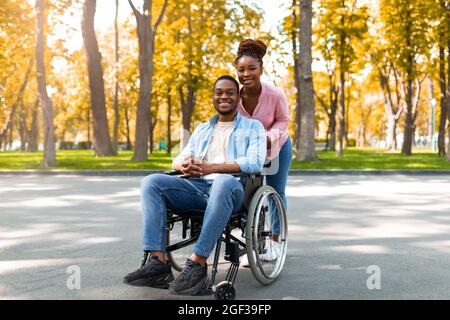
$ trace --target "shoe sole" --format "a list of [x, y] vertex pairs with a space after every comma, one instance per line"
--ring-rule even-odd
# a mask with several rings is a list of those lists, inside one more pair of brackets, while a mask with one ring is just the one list
[[181, 291], [176, 291], [172, 288], [169, 288], [169, 293], [175, 295], [188, 295], [193, 296], [198, 294], [204, 290], [207, 286], [207, 284], [209, 281], [209, 280], [208, 276], [206, 276], [198, 282], [195, 286]]
[[134, 280], [129, 282], [125, 280], [123, 282], [126, 284], [134, 286], [141, 286], [152, 287], [162, 289], [167, 289], [170, 287], [170, 283], [174, 280], [174, 277], [172, 273], [168, 274], [166, 274], [161, 276], [158, 278], [147, 278], [149, 279], [142, 278]]

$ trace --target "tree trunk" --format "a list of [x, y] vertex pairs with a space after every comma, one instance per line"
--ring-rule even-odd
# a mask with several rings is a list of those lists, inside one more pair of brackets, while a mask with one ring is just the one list
[[386, 138], [387, 146], [388, 150], [396, 150], [397, 148], [396, 130], [397, 126], [397, 122], [392, 103], [388, 96], [389, 95], [388, 88], [386, 88], [383, 84], [383, 89], [387, 91], [384, 92], [385, 100], [385, 104], [384, 102], [387, 121], [387, 134]]
[[172, 89], [168, 88], [167, 93], [168, 115], [167, 113], [167, 147], [166, 149], [168, 154], [172, 153], [171, 152], [171, 111], [172, 107], [171, 98], [171, 90]]
[[38, 137], [39, 133], [38, 124], [38, 117], [39, 99], [36, 99], [32, 114], [32, 121], [31, 128], [28, 134], [27, 141], [28, 139], [27, 148], [26, 152], [37, 152], [38, 150]]
[[150, 123], [149, 134], [149, 144], [150, 152], [151, 154], [154, 148], [154, 130], [156, 126], [157, 122], [157, 117], [155, 117], [155, 120]]
[[[450, 162], [450, 40], [449, 38], [447, 45], [447, 49], [448, 53], [447, 58], [447, 76], [448, 74], [447, 81], [447, 90], [446, 97], [448, 97], [446, 100], [447, 105], [446, 107], [447, 111], [448, 125], [447, 130], [448, 140], [448, 144], [446, 156], [446, 160]], [[450, 24], [450, 9], [448, 6], [447, 11], [448, 9], [447, 16], [447, 23]]]
[[185, 98], [183, 90], [181, 86], [178, 89], [179, 91], [182, 115], [182, 130], [180, 138], [180, 149], [182, 150], [186, 145], [189, 140], [190, 134], [191, 124], [191, 120], [195, 104], [195, 93], [193, 87], [188, 83], [187, 90], [187, 98]]
[[319, 161], [315, 151], [315, 111], [314, 94], [312, 76], [312, 53], [311, 49], [312, 45], [312, 0], [300, 0], [301, 9], [300, 12], [300, 63], [299, 68], [300, 73], [299, 80], [301, 111], [300, 135], [299, 140], [300, 149], [297, 155], [297, 159], [301, 161]]
[[387, 138], [386, 136], [388, 150], [396, 150], [397, 148], [397, 120], [395, 114], [394, 115], [392, 112], [388, 113], [387, 114]]
[[332, 151], [336, 151], [336, 117], [337, 105], [335, 102], [331, 109], [329, 120], [329, 150]]
[[349, 119], [350, 101], [351, 97], [350, 90], [350, 84], [347, 89], [347, 93], [345, 99], [345, 117], [344, 121], [345, 131], [344, 135], [345, 147], [349, 146], [348, 132], [349, 130]]
[[301, 119], [301, 115], [300, 84], [300, 66], [299, 55], [298, 51], [297, 38], [298, 37], [297, 32], [299, 25], [296, 12], [297, 6], [297, 0], [293, 0], [292, 5], [293, 10], [292, 11], [293, 24], [292, 29], [292, 41], [294, 65], [294, 78], [296, 90], [296, 97], [295, 120], [295, 146], [296, 152], [298, 157], [300, 149], [300, 135]]
[[180, 148], [181, 150], [185, 147], [189, 140], [190, 135], [191, 123], [192, 116], [195, 105], [196, 99], [195, 90], [193, 86], [193, 77], [192, 73], [193, 61], [193, 50], [192, 45], [193, 41], [192, 36], [192, 31], [191, 6], [189, 3], [188, 17], [188, 31], [189, 41], [187, 66], [188, 72], [187, 90], [186, 97], [184, 95], [184, 90], [180, 85], [179, 90], [182, 115], [182, 122], [183, 128], [180, 137]]
[[[339, 158], [343, 156], [343, 145], [344, 141], [345, 129], [345, 65], [345, 49], [347, 34], [346, 36], [345, 31], [341, 30], [339, 37], [339, 75], [340, 79], [339, 90], [339, 100], [338, 123], [339, 127], [338, 128], [337, 151], [337, 157]], [[344, 26], [345, 24], [345, 17], [346, 16], [342, 15], [341, 20], [341, 25]], [[340, 6], [345, 9], [345, 2], [346, 1], [342, 0]]]
[[388, 150], [396, 150], [397, 148], [397, 141], [396, 136], [397, 122], [394, 115], [392, 114], [388, 114], [387, 119], [387, 138], [386, 136]]
[[25, 107], [23, 103], [23, 98], [20, 104], [20, 116], [18, 120], [19, 120], [19, 129], [18, 129], [20, 140], [20, 150], [25, 153], [26, 147], [26, 140], [27, 126], [26, 122], [27, 118], [27, 112], [25, 111]]
[[338, 129], [337, 150], [337, 157], [340, 157], [339, 158], [343, 156], [343, 148], [345, 129], [345, 73], [342, 69], [341, 65], [340, 71], [339, 100], [338, 124], [339, 125]]
[[28, 68], [23, 81], [19, 89], [16, 100], [14, 102], [11, 108], [11, 110], [7, 117], [6, 121], [4, 125], [0, 130], [0, 147], [3, 145], [6, 149], [8, 134], [12, 129], [14, 118], [17, 108], [23, 99], [23, 96], [27, 86], [29, 80], [29, 76], [33, 65], [33, 59], [30, 59]]
[[152, 153], [154, 149], [153, 132], [154, 127], [152, 123], [148, 124], [150, 125], [149, 130], [149, 151], [150, 155]]
[[447, 112], [447, 97], [446, 93], [447, 87], [446, 81], [445, 58], [445, 48], [442, 46], [440, 46], [439, 51], [439, 71], [440, 93], [440, 120], [439, 124], [438, 145], [438, 153], [440, 156], [444, 156], [446, 152], [445, 149], [445, 136], [446, 132]]
[[91, 140], [92, 142], [91, 137], [91, 109], [88, 109], [87, 114], [87, 140], [90, 144]]
[[[397, 129], [398, 121], [400, 117], [403, 112], [403, 108], [400, 107], [400, 100], [398, 93], [396, 98], [397, 105], [395, 107], [392, 97], [391, 86], [390, 88], [389, 81], [390, 72], [383, 72], [380, 67], [378, 75], [381, 87], [383, 92], [385, 109], [387, 121], [387, 134], [386, 138], [387, 146], [388, 150], [397, 150]], [[395, 70], [394, 75], [395, 77]]]
[[132, 150], [133, 147], [131, 141], [131, 136], [130, 121], [128, 113], [129, 109], [128, 106], [126, 106], [125, 111], [125, 116], [126, 134], [127, 144], [126, 149], [128, 150]]
[[96, 9], [96, 0], [85, 0], [81, 25], [83, 40], [86, 52], [87, 63], [88, 67], [89, 83], [94, 130], [94, 143], [97, 156], [102, 157], [115, 155], [110, 138], [106, 111], [103, 72], [101, 61], [101, 54], [100, 54], [94, 28], [94, 20]]
[[[413, 73], [414, 67], [414, 58], [412, 53], [410, 53], [407, 58], [406, 69], [407, 82], [406, 97], [406, 110], [404, 126], [404, 138], [402, 148], [402, 154], [408, 155], [412, 155], [412, 149], [413, 121], [413, 85], [414, 77]], [[412, 22], [410, 16], [408, 22], [406, 26], [406, 33], [407, 37], [406, 42], [407, 47], [411, 47], [412, 43], [410, 30]]]
[[118, 150], [118, 138], [120, 118], [119, 109], [119, 102], [118, 98], [119, 92], [119, 72], [118, 68], [119, 64], [119, 39], [118, 20], [119, 0], [116, 0], [115, 7], [115, 17], [114, 21], [115, 35], [115, 79], [114, 102], [114, 116], [113, 139], [113, 149], [116, 154]]
[[152, 0], [144, 0], [143, 7], [143, 14], [136, 9], [131, 0], [128, 0], [136, 19], [139, 48], [139, 75], [140, 83], [139, 94], [136, 118], [135, 145], [135, 150], [132, 161], [146, 161], [148, 158], [148, 146], [149, 128], [151, 121], [152, 79], [154, 67], [153, 59], [156, 30], [161, 21], [167, 5], [167, 0], [164, 1], [164, 4], [155, 26], [152, 25]]
[[8, 139], [9, 149], [10, 151], [14, 151], [13, 148], [13, 135], [14, 123], [13, 121], [9, 130], [9, 134]]
[[60, 140], [60, 150], [62, 149], [67, 150], [67, 145], [65, 143], [66, 129], [63, 129], [61, 133]]
[[406, 110], [404, 126], [405, 126], [404, 133], [404, 138], [402, 148], [402, 154], [408, 155], [412, 155], [412, 139], [413, 131], [412, 108], [412, 92], [413, 88], [412, 79], [412, 74], [408, 71], [407, 89], [406, 98], [406, 102], [407, 110]]
[[44, 155], [42, 164], [44, 168], [56, 167], [56, 155], [53, 118], [54, 119], [52, 102], [47, 93], [44, 55], [45, 51], [45, 37], [44, 33], [45, 15], [45, 0], [36, 0], [35, 8], [36, 12], [36, 61], [37, 81], [40, 100], [40, 103], [43, 109], [44, 121]]

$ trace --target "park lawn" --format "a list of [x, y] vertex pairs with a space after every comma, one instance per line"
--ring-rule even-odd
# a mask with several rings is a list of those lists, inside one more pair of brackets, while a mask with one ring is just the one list
[[436, 153], [432, 153], [431, 150], [418, 149], [414, 150], [412, 156], [401, 155], [400, 151], [390, 152], [384, 149], [364, 148], [365, 149], [349, 148], [344, 151], [344, 156], [338, 160], [336, 152], [326, 151], [318, 151], [317, 154], [320, 160], [318, 163], [293, 161], [290, 169], [305, 170], [450, 170], [450, 162], [446, 161], [444, 157], [439, 157]]
[[[323, 151], [317, 152], [320, 161], [316, 163], [293, 161], [291, 166], [292, 170], [450, 170], [450, 162], [445, 161], [444, 157], [439, 157], [434, 153], [424, 150], [415, 150], [412, 156], [405, 156], [397, 152], [390, 152], [380, 149], [363, 149], [349, 148], [344, 151], [344, 156], [338, 160], [335, 152]], [[94, 152], [90, 150], [57, 151], [57, 170], [146, 170], [150, 169], [163, 170], [171, 169], [171, 157], [164, 152], [159, 151], [155, 152], [150, 156], [148, 161], [140, 162], [134, 162], [130, 160], [134, 154], [130, 151], [120, 151], [118, 156], [98, 158], [94, 156]], [[42, 152], [33, 153], [17, 152], [0, 152], [0, 170], [23, 170], [42, 169], [39, 164], [42, 160]]]
[[[133, 151], [120, 151], [118, 156], [108, 157], [95, 157], [94, 151], [90, 150], [66, 150], [62, 151], [57, 151], [57, 166], [54, 170], [133, 170], [152, 169], [165, 170], [170, 169], [172, 160], [170, 156], [163, 152], [155, 152], [150, 156], [148, 161], [136, 162], [130, 160], [133, 155]], [[0, 170], [21, 170], [42, 169], [40, 165], [43, 156], [42, 152], [29, 153], [21, 152], [0, 152]]]

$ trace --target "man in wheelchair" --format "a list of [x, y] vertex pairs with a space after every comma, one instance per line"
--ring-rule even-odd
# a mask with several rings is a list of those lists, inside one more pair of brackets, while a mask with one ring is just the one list
[[[176, 294], [195, 295], [206, 287], [208, 282], [207, 261], [232, 214], [241, 208], [244, 194], [243, 184], [230, 173], [257, 173], [262, 171], [266, 155], [266, 135], [263, 125], [258, 121], [240, 116], [237, 110], [239, 98], [239, 84], [232, 76], [221, 76], [214, 82], [213, 105], [218, 113], [207, 122], [202, 124], [196, 128], [188, 143], [173, 163], [173, 168], [183, 174], [179, 176], [155, 174], [145, 177], [141, 185], [141, 203], [144, 229], [143, 246], [145, 251], [150, 251], [151, 257], [143, 267], [125, 276], [124, 282], [131, 285], [146, 286], [160, 288], [169, 288], [169, 293]], [[178, 278], [174, 280], [170, 264], [166, 259], [166, 235], [167, 209], [176, 210], [205, 210], [201, 232], [191, 254]]]

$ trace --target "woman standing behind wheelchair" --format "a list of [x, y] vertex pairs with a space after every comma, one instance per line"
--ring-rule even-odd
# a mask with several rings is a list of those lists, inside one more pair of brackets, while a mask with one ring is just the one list
[[285, 192], [288, 174], [292, 159], [292, 144], [288, 132], [289, 112], [287, 100], [282, 90], [271, 84], [261, 81], [261, 76], [263, 72], [263, 58], [267, 52], [267, 47], [263, 42], [258, 40], [246, 39], [241, 42], [239, 46], [235, 64], [239, 81], [243, 86], [240, 91], [240, 95], [241, 99], [238, 105], [238, 110], [240, 114], [246, 117], [259, 120], [263, 125], [266, 130], [267, 136], [267, 160], [271, 161], [271, 167], [276, 171], [272, 173], [269, 168], [266, 178], [267, 184], [275, 189], [282, 199], [287, 209], [287, 203]]

